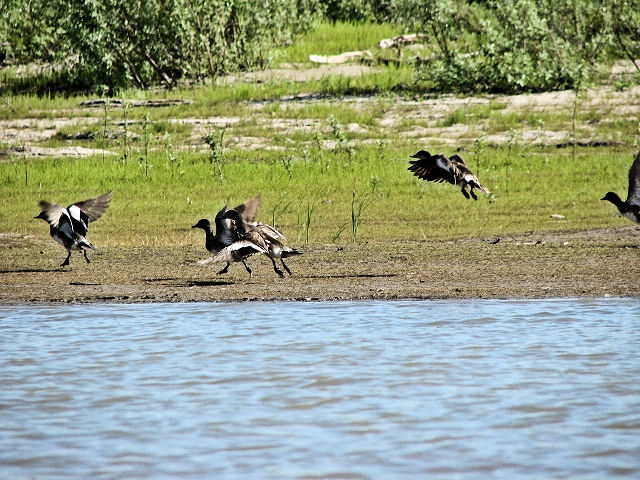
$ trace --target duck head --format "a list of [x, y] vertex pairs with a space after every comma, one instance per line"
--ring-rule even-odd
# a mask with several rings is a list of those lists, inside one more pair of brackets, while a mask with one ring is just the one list
[[623, 203], [620, 197], [614, 192], [609, 191], [605, 195], [601, 200], [606, 200], [616, 205]]
[[210, 229], [211, 227], [209, 220], [202, 218], [204, 219], [201, 219], [194, 225], [190, 228], [200, 228], [206, 230]]
[[34, 219], [41, 219], [45, 221], [48, 221], [46, 215], [45, 211], [41, 211], [38, 215], [34, 216]]

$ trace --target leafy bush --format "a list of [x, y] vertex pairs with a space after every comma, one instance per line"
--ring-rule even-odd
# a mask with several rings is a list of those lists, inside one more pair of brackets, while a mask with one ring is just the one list
[[131, 2], [127, 0], [92, 0], [33, 2], [26, 0], [10, 0], [3, 8], [0, 23], [0, 44], [5, 55], [22, 61], [35, 59], [54, 62], [69, 62], [73, 75], [80, 76], [94, 89], [113, 91], [131, 85], [144, 88], [160, 82], [173, 87], [179, 79], [199, 80], [234, 70], [266, 66], [271, 46], [290, 42], [295, 34], [308, 28], [317, 16], [318, 7], [313, 0], [265, 0], [261, 2], [246, 0], [149, 0], [142, 2]]
[[640, 54], [640, 33], [637, 27], [640, 21], [639, 4], [637, 0], [617, 0], [602, 3], [589, 0], [494, 0], [476, 1], [454, 0], [400, 0], [394, 4], [393, 17], [408, 27], [429, 35], [437, 45], [439, 54], [420, 66], [421, 79], [438, 91], [480, 91], [513, 92], [567, 88], [579, 88], [588, 77], [597, 62], [607, 54], [617, 57], [625, 56], [631, 58]]

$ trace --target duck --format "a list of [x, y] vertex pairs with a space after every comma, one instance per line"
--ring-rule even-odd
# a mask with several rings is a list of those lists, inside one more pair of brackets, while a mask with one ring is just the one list
[[[414, 175], [424, 180], [438, 182], [442, 182], [446, 181], [454, 185], [461, 185], [461, 192], [468, 199], [472, 197], [475, 201], [478, 199], [473, 189], [477, 189], [486, 194], [491, 194], [488, 190], [480, 184], [479, 180], [468, 167], [463, 159], [457, 154], [452, 155], [450, 158], [442, 153], [433, 155], [426, 150], [421, 150], [410, 157], [418, 160], [410, 161], [411, 165], [407, 169], [415, 174]], [[466, 186], [470, 187], [467, 193]]]
[[284, 244], [285, 236], [272, 226], [260, 223], [251, 223], [246, 221], [240, 213], [233, 209], [229, 209], [224, 213], [223, 217], [233, 220], [236, 226], [240, 240], [248, 242], [264, 250], [264, 254], [270, 258], [275, 272], [283, 279], [284, 273], [278, 267], [275, 260], [279, 259], [283, 267], [290, 276], [291, 271], [283, 259], [303, 253], [294, 248], [289, 247]]
[[222, 249], [214, 256], [208, 259], [199, 261], [198, 265], [204, 265], [211, 262], [225, 262], [226, 266], [217, 273], [222, 274], [227, 273], [229, 267], [232, 262], [242, 262], [250, 277], [252, 276], [252, 271], [246, 262], [247, 259], [254, 254], [266, 254], [268, 253], [266, 249], [248, 240], [237, 240]]
[[611, 191], [607, 192], [601, 200], [605, 200], [614, 204], [622, 215], [636, 223], [640, 223], [640, 150], [636, 154], [634, 161], [629, 170], [629, 182], [627, 200], [623, 202], [617, 193]]
[[86, 253], [88, 249], [95, 250], [94, 246], [86, 239], [89, 223], [98, 220], [104, 213], [109, 205], [111, 191], [97, 197], [74, 203], [65, 208], [57, 204], [43, 200], [39, 201], [41, 212], [33, 218], [45, 220], [49, 225], [51, 237], [65, 248], [68, 254], [61, 266], [62, 267], [69, 265], [72, 250], [81, 250], [87, 263], [91, 263]]
[[[205, 231], [205, 248], [214, 256], [218, 255], [222, 250], [239, 240], [237, 230], [232, 220], [224, 218], [224, 214], [229, 210], [226, 205], [215, 215], [215, 234], [213, 231], [210, 221], [204, 217], [190, 228], [199, 228]], [[261, 203], [261, 196], [256, 195], [233, 209], [239, 212], [247, 222], [254, 222]], [[227, 264], [218, 274], [227, 273], [230, 263]], [[241, 261], [239, 259], [230, 261]], [[246, 264], [243, 259], [246, 268], [248, 268]], [[199, 263], [209, 263], [209, 261]]]

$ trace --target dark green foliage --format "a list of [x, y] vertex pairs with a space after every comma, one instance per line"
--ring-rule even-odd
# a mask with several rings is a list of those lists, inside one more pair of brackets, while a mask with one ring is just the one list
[[597, 62], [609, 56], [615, 58], [637, 58], [640, 54], [640, 0], [615, 0], [611, 2], [593, 2], [589, 0], [489, 0], [482, 1], [448, 0], [399, 0], [394, 6], [394, 18], [411, 28], [427, 34], [437, 46], [438, 54], [419, 65], [421, 77], [425, 84], [438, 91], [479, 92], [514, 92], [568, 88], [579, 88], [590, 76]]
[[324, 13], [326, 18], [331, 21], [358, 22], [382, 22], [390, 20], [392, 8], [392, 1], [360, 0], [329, 0], [324, 3]]
[[312, 2], [291, 0], [266, 0], [262, 2], [247, 0], [153, 0], [138, 1], [118, 0], [77, 0], [73, 2], [54, 0], [33, 3], [26, 0], [8, 0], [0, 18], [0, 48], [4, 56], [18, 61], [39, 60], [64, 64], [74, 77], [82, 77], [82, 83], [96, 90], [111, 92], [131, 85], [144, 88], [161, 83], [171, 87], [181, 79], [199, 80], [213, 77], [229, 71], [265, 67], [271, 47], [291, 41], [294, 35], [310, 26], [317, 10]]

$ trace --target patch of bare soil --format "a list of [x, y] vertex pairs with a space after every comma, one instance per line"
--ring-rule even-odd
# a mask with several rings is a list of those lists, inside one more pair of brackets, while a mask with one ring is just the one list
[[227, 275], [217, 275], [220, 265], [197, 266], [197, 260], [208, 257], [203, 247], [104, 247], [90, 254], [93, 263], [86, 264], [80, 254], [73, 254], [70, 267], [58, 267], [66, 253], [47, 236], [29, 237], [12, 234], [0, 234], [0, 304], [43, 302], [159, 302], [278, 300], [312, 300], [434, 298], [531, 298], [605, 296], [640, 296], [640, 229], [632, 225], [620, 228], [573, 232], [535, 233], [497, 238], [474, 238], [442, 242], [410, 241], [392, 243], [368, 242], [356, 244], [298, 245], [304, 254], [286, 261], [294, 275], [281, 279], [275, 274], [267, 257], [253, 257], [249, 261], [254, 273], [251, 279], [241, 264], [233, 264]]

